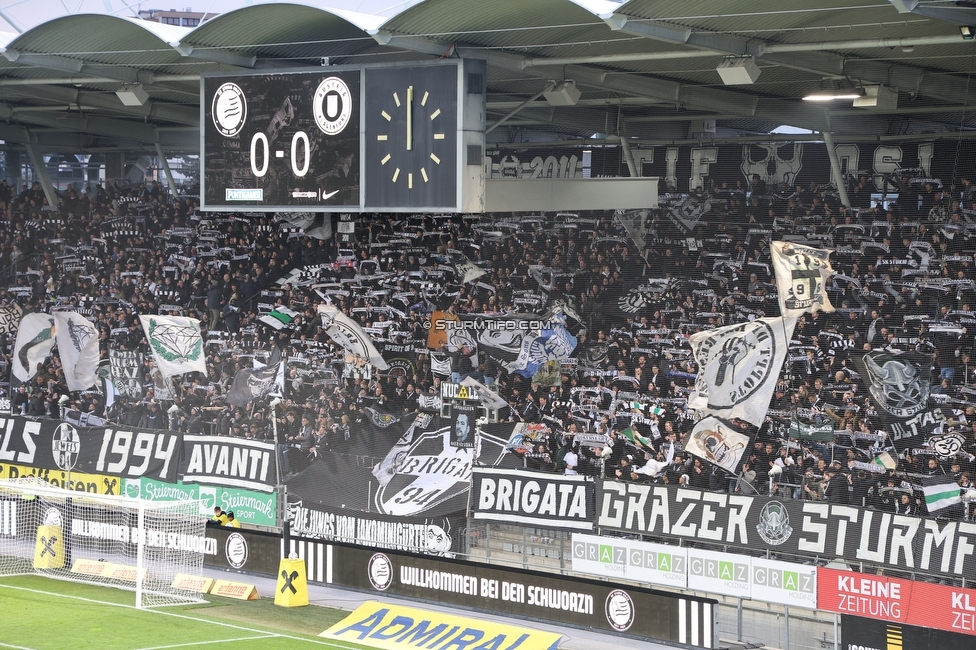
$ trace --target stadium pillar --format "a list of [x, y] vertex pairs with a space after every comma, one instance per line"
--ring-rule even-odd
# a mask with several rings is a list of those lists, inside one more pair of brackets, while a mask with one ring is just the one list
[[172, 196], [175, 198], [178, 194], [178, 190], [176, 185], [168, 162], [160, 144], [156, 142], [155, 147], [160, 164], [162, 166], [165, 176], [168, 185]]
[[51, 180], [50, 176], [44, 162], [43, 155], [36, 144], [27, 144], [26, 147], [30, 157], [33, 168], [49, 205], [55, 208], [59, 206], [59, 199]]
[[822, 133], [827, 150], [831, 169], [831, 174], [838, 189], [838, 193], [842, 204], [847, 208], [851, 207], [839, 161], [834, 144], [831, 131], [823, 131]]

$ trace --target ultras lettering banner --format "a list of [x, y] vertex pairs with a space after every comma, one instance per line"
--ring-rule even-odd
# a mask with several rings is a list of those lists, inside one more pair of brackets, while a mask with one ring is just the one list
[[182, 446], [182, 434], [173, 431], [132, 429], [128, 427], [80, 427], [54, 420], [37, 421], [18, 417], [0, 418], [0, 463], [13, 463], [49, 470], [73, 471], [130, 478], [146, 477], [164, 481], [176, 481]]
[[853, 562], [865, 562], [906, 571], [916, 571], [954, 577], [976, 578], [976, 524], [962, 521], [947, 522], [820, 502], [705, 492], [660, 485], [648, 485], [598, 480], [596, 526], [602, 529], [663, 538], [678, 538], [783, 554], [812, 554], [841, 558]]
[[510, 470], [480, 468], [472, 471], [472, 497], [470, 501], [470, 511], [473, 518], [520, 523], [575, 530], [591, 530], [593, 526], [592, 508], [594, 489], [594, 482], [582, 476], [567, 476]]

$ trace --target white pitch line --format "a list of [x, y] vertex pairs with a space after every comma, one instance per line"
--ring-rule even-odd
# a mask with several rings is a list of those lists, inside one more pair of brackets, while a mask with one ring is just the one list
[[275, 638], [279, 635], [272, 633], [257, 636], [241, 637], [229, 639], [212, 640], [202, 641], [160, 646], [156, 646], [143, 648], [136, 650], [165, 650], [175, 648], [180, 648], [194, 646], [215, 644], [251, 640]]
[[[139, 609], [132, 605], [111, 602], [77, 596], [6, 584], [0, 583], [0, 588], [10, 589], [83, 601], [103, 605], [112, 606], [166, 616], [195, 621], [209, 625], [215, 625], [258, 634], [273, 634], [277, 637], [324, 646], [344, 648], [350, 650], [356, 650], [351, 646], [346, 646], [333, 641], [319, 641], [315, 639], [298, 637], [280, 633], [271, 633], [266, 630], [262, 630], [240, 626], [207, 618], [201, 618], [152, 609]], [[22, 650], [33, 650], [28, 647]]]
[[33, 649], [23, 646], [13, 645], [0, 642], [0, 647], [5, 648], [10, 648], [16, 650], [31, 650]]

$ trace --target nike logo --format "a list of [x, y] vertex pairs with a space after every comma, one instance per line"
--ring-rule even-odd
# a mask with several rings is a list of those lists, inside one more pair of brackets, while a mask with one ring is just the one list
[[330, 198], [340, 192], [342, 190], [337, 190], [332, 192], [323, 194], [322, 199], [322, 200], [326, 200]]

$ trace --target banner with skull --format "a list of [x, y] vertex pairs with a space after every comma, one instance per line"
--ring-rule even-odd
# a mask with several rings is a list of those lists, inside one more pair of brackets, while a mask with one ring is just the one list
[[946, 419], [941, 407], [930, 404], [931, 374], [934, 359], [933, 355], [914, 352], [884, 351], [867, 352], [855, 357], [855, 364], [867, 394], [884, 424], [891, 442], [899, 451], [923, 447], [937, 432], [941, 433]]
[[833, 273], [829, 260], [831, 250], [815, 248], [785, 241], [773, 241], [770, 245], [781, 313], [784, 317], [798, 317], [806, 312], [814, 312], [821, 310], [828, 312], [835, 311], [826, 292], [826, 281]]

